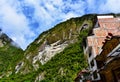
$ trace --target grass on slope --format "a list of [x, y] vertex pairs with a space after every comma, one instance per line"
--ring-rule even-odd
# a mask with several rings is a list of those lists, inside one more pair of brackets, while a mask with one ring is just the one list
[[[9, 77], [3, 78], [2, 77], [1, 81], [8, 82], [34, 82], [36, 77], [40, 74], [42, 74], [43, 80], [40, 81], [43, 82], [73, 82], [78, 72], [84, 68], [87, 67], [87, 63], [84, 56], [83, 51], [82, 45], [83, 39], [84, 38], [88, 35], [88, 31], [89, 32], [91, 28], [87, 28], [89, 29], [84, 29], [80, 34], [78, 38], [79, 39], [78, 42], [71, 44], [60, 53], [56, 55], [49, 61], [44, 65], [41, 65], [38, 71], [26, 74], [27, 75], [13, 75]], [[89, 19], [89, 18], [88, 16], [88, 20], [92, 20], [91, 21], [94, 19]], [[93, 23], [91, 26], [92, 27]], [[83, 21], [82, 19], [81, 21]]]
[[17, 61], [21, 60], [23, 57], [23, 50], [19, 48], [17, 48], [8, 44], [4, 45], [6, 46], [0, 48], [0, 76], [3, 75], [5, 74], [3, 73], [9, 72], [14, 70], [15, 66], [18, 62]]
[[83, 38], [87, 37], [88, 33], [88, 32], [90, 29], [91, 28], [84, 30], [80, 33], [79, 37], [79, 41], [75, 43], [70, 45], [66, 48], [65, 47], [64, 51], [54, 56], [50, 61], [46, 63], [42, 69], [39, 70], [45, 69], [43, 71], [45, 72], [45, 76], [44, 74], [45, 79], [40, 82], [73, 82], [75, 78], [77, 73], [84, 68], [88, 67], [87, 66], [87, 63], [85, 59], [82, 46]]
[[88, 34], [88, 30], [85, 30], [81, 32], [79, 37], [80, 37], [78, 42], [77, 42], [73, 44], [71, 44], [60, 53], [56, 55], [49, 61], [44, 65], [40, 67], [40, 69], [38, 71], [24, 75], [15, 75], [5, 78], [1, 79], [1, 81], [8, 82], [34, 82], [34, 81], [36, 77], [37, 76], [42, 73], [45, 73], [43, 74], [44, 79], [40, 81], [43, 82], [74, 82], [74, 80], [78, 72], [84, 68], [87, 67], [87, 63], [85, 59], [82, 47], [82, 39], [83, 41], [82, 37], [84, 37]]

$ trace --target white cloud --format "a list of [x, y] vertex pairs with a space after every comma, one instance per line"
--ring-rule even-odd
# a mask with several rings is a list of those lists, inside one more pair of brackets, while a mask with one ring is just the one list
[[48, 29], [62, 21], [64, 21], [72, 17], [75, 17], [83, 15], [87, 13], [103, 13], [112, 12], [119, 13], [120, 11], [120, 1], [118, 0], [80, 0], [0, 0], [0, 27], [2, 27], [3, 31], [6, 33], [13, 39], [24, 49], [26, 48], [26, 46], [38, 36], [38, 34]]
[[107, 0], [107, 1], [99, 6], [100, 11], [103, 13], [112, 13], [110, 12], [115, 13], [120, 13], [120, 0]]
[[7, 0], [4, 0], [4, 2], [3, 0], [1, 4], [0, 2], [0, 11], [1, 9], [0, 13], [1, 17], [0, 19], [3, 21], [1, 21], [1, 25], [0, 25], [5, 33], [6, 33], [12, 38], [15, 40], [16, 38], [16, 43], [18, 43], [24, 50], [26, 46], [27, 45], [29, 44], [31, 40], [29, 40], [27, 41], [25, 36], [27, 35], [31, 37], [34, 36], [34, 33], [30, 30], [28, 26], [28, 22], [25, 17], [17, 7], [20, 5], [16, 6], [15, 4], [14, 6], [15, 2], [14, 4], [11, 2], [7, 2]]

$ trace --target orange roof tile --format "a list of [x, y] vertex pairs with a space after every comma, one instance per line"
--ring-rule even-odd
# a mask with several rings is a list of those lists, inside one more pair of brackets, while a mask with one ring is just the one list
[[98, 22], [100, 26], [99, 28], [94, 28], [93, 31], [94, 35], [92, 36], [87, 37], [88, 42], [88, 46], [92, 46], [95, 54], [98, 54], [99, 52], [99, 48], [103, 46], [102, 42], [104, 42], [104, 40], [108, 34], [108, 33], [112, 33], [114, 35], [120, 35], [120, 20], [117, 18], [100, 18], [102, 19], [98, 19]]

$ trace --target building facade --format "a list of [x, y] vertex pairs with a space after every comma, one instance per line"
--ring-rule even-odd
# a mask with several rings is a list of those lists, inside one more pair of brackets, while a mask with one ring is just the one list
[[114, 36], [111, 38], [107, 38], [105, 43], [104, 44], [102, 48], [102, 52], [98, 55], [97, 55], [95, 59], [96, 59], [98, 70], [97, 68], [97, 72], [100, 74], [101, 78], [101, 81], [104, 82], [120, 82], [120, 36]]
[[95, 25], [91, 34], [87, 37], [86, 42], [86, 46], [84, 48], [84, 53], [87, 57], [89, 65], [89, 68], [91, 76], [91, 80], [94, 81], [100, 81], [100, 79], [101, 79], [99, 74], [97, 72], [97, 67], [98, 69], [97, 64], [95, 58], [95, 57], [101, 53], [103, 44], [104, 43], [106, 38], [108, 34], [109, 33], [110, 33], [115, 36], [118, 35], [120, 35], [120, 18], [115, 18], [111, 15], [107, 15], [109, 16], [97, 16], [97, 21]]

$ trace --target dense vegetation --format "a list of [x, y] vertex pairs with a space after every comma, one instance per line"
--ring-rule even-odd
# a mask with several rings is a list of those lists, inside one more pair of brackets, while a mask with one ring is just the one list
[[[44, 79], [40, 82], [73, 82], [78, 72], [84, 68], [88, 67], [87, 66], [87, 65], [84, 55], [82, 47], [82, 40], [83, 39], [79, 38], [79, 41], [75, 43], [70, 45], [66, 48], [65, 47], [64, 51], [56, 55], [49, 61], [44, 65], [40, 67], [40, 69], [36, 72], [30, 73], [26, 75], [15, 75], [14, 77], [14, 75], [8, 78], [1, 79], [4, 81], [8, 82], [9, 79], [9, 81], [18, 82], [30, 82], [34, 81], [36, 76], [40, 73], [40, 74], [43, 73], [45, 79]], [[80, 36], [84, 37], [88, 34], [88, 30], [83, 30], [80, 35]]]
[[[85, 23], [90, 24], [91, 27], [91, 24], [96, 15], [93, 15], [89, 14], [91, 15], [86, 15], [81, 17], [73, 18], [70, 19], [66, 21], [59, 24], [58, 24], [52, 28], [44, 32], [38, 36], [39, 37], [35, 39], [35, 41], [30, 44], [27, 48], [25, 52], [25, 54], [33, 53], [32, 54], [32, 55], [36, 54], [38, 51], [40, 45], [46, 40], [48, 45], [49, 44], [50, 44], [55, 42], [59, 40], [61, 40], [61, 42], [63, 42], [67, 40], [67, 41], [69, 40], [76, 39], [76, 35], [77, 37], [80, 32], [80, 30], [83, 24]], [[71, 37], [69, 37], [69, 35], [71, 32]]]
[[[73, 35], [77, 37], [78, 40], [75, 42], [66, 47], [63, 51], [57, 54], [50, 60], [45, 64], [40, 66], [38, 70], [33, 72], [33, 71], [28, 73], [28, 74], [23, 75], [18, 73], [19, 74], [13, 74], [8, 77], [5, 77], [0, 80], [0, 82], [34, 82], [37, 76], [41, 75], [41, 82], [73, 82], [79, 71], [87, 67], [87, 63], [85, 59], [82, 46], [83, 44], [83, 38], [86, 38], [88, 34], [92, 28], [94, 24], [95, 16], [96, 15], [86, 15], [86, 16], [75, 18], [73, 18], [69, 20], [66, 22], [64, 22], [47, 31], [43, 33], [32, 43], [31, 44], [25, 52], [25, 55], [29, 53], [33, 54], [37, 52], [37, 50], [42, 43], [42, 40], [41, 42], [37, 42], [41, 39], [44, 40], [46, 37], [47, 39], [49, 44], [56, 41], [60, 39], [63, 41], [67, 39], [65, 37], [64, 39], [62, 33], [66, 32], [66, 36], [68, 40], [68, 35], [67, 35], [70, 31], [70, 28], [73, 28]], [[10, 50], [9, 54], [16, 53], [17, 55], [16, 51], [20, 53], [18, 54], [17, 58], [16, 55], [12, 57], [15, 58], [13, 59], [8, 59], [6, 60], [12, 63], [10, 65], [13, 65], [14, 68], [16, 64], [16, 60], [21, 60], [21, 56], [22, 57], [20, 54], [24, 52], [18, 51], [15, 49], [12, 50], [8, 49]], [[83, 23], [85, 23], [89, 24], [89, 28], [83, 28], [82, 30], [74, 31], [79, 28], [77, 27], [82, 27]], [[53, 34], [56, 34], [56, 36], [53, 36]], [[8, 64], [9, 66], [9, 62], [6, 66], [6, 68]], [[11, 57], [7, 57], [10, 58], [12, 58]], [[55, 37], [58, 36], [60, 37]], [[8, 53], [7, 51], [6, 53]], [[81, 32], [78, 32], [79, 31]]]
[[45, 78], [45, 79], [41, 81], [44, 82], [54, 82], [52, 81], [59, 82], [73, 82], [79, 70], [81, 70], [87, 66], [87, 64], [85, 60], [83, 50], [81, 46], [80, 48], [81, 42], [80, 43], [78, 42], [75, 43], [70, 45], [62, 52], [58, 54], [54, 57], [46, 64], [44, 66], [45, 71], [44, 69], [45, 73], [46, 71]]
[[13, 72], [14, 74], [15, 70], [15, 66], [23, 57], [23, 50], [12, 45], [8, 43], [6, 44], [2, 47], [0, 47], [0, 76], [8, 76]]

